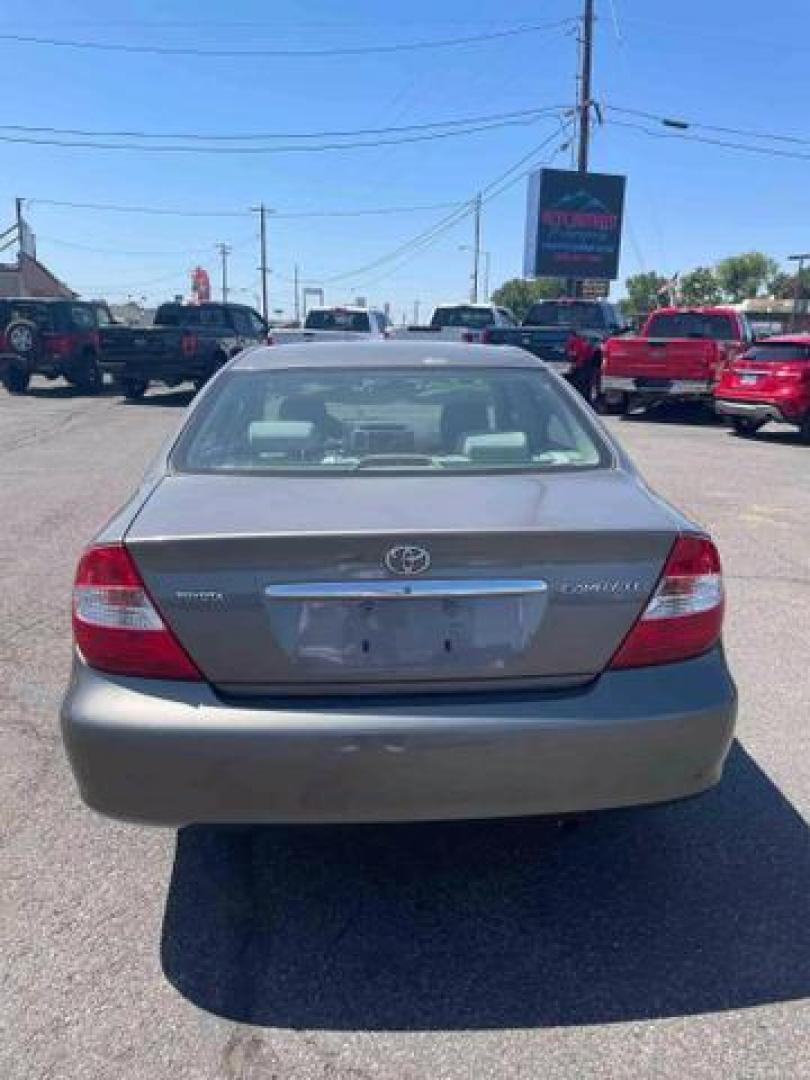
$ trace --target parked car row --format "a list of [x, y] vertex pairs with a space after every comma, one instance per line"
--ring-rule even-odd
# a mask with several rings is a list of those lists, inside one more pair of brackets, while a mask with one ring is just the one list
[[439, 305], [428, 325], [392, 329], [383, 311], [353, 306], [311, 308], [301, 328], [272, 329], [254, 309], [235, 303], [162, 304], [149, 328], [116, 324], [104, 302], [61, 299], [0, 299], [0, 378], [11, 393], [24, 393], [33, 374], [64, 378], [81, 392], [97, 394], [108, 374], [128, 399], [139, 399], [153, 382], [175, 387], [189, 381], [198, 389], [228, 361], [248, 346], [390, 339], [516, 346], [544, 361], [554, 371], [568, 380], [590, 404], [614, 415], [668, 400], [700, 401], [717, 409], [741, 435], [752, 435], [770, 420], [795, 425], [810, 442], [810, 337], [786, 335], [757, 340], [745, 316], [731, 307], [662, 308], [652, 313], [637, 334], [629, 334], [617, 309], [607, 302], [578, 299], [547, 300], [532, 305], [521, 325], [506, 308], [487, 304]]

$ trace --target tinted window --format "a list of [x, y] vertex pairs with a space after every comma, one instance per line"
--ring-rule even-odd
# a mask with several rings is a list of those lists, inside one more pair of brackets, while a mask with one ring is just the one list
[[777, 343], [764, 343], [754, 346], [746, 352], [745, 358], [758, 361], [769, 362], [782, 362], [798, 360], [810, 360], [810, 342], [805, 344], [793, 343]]
[[237, 308], [231, 309], [231, 317], [233, 325], [237, 332], [241, 335], [248, 336], [252, 334], [252, 326], [251, 321], [246, 310]]
[[368, 312], [354, 312], [338, 309], [318, 310], [309, 312], [306, 318], [305, 329], [322, 330], [337, 330], [357, 332], [368, 332], [370, 328]]
[[97, 325], [100, 327], [106, 327], [114, 324], [114, 321], [106, 305], [102, 304], [94, 305], [94, 309]]
[[499, 308], [498, 313], [503, 326], [512, 327], [516, 326], [518, 323], [510, 311], [504, 308]]
[[736, 340], [735, 325], [730, 316], [721, 313], [678, 312], [654, 314], [648, 323], [647, 336], [655, 338], [706, 338], [718, 340]]
[[252, 334], [261, 338], [267, 334], [267, 328], [263, 319], [254, 311], [248, 308], [247, 313], [250, 324]]
[[165, 304], [158, 307], [154, 320], [154, 325], [170, 326], [189, 325], [192, 314], [198, 309], [177, 304]]
[[494, 313], [491, 309], [468, 306], [455, 306], [453, 307], [441, 307], [436, 309], [431, 320], [431, 327], [439, 329], [449, 327], [473, 329], [480, 329], [494, 325]]
[[610, 460], [609, 452], [583, 410], [572, 405], [545, 371], [529, 369], [459, 369], [443, 371], [340, 368], [327, 370], [235, 371], [212, 388], [178, 443], [171, 462], [177, 470], [211, 472], [288, 470], [345, 473], [379, 469], [401, 472], [455, 472], [512, 469], [531, 471], [595, 467]]
[[70, 310], [70, 318], [74, 328], [80, 330], [90, 330], [96, 327], [96, 319], [94, 309], [78, 305], [71, 305]]
[[17, 319], [22, 319], [34, 322], [39, 329], [47, 331], [57, 329], [56, 317], [56, 309], [54, 305], [32, 301], [9, 299], [3, 306], [2, 318], [5, 325]]
[[564, 303], [547, 301], [532, 305], [524, 320], [524, 325], [574, 327], [578, 329], [605, 329], [606, 323], [603, 307], [597, 303]]

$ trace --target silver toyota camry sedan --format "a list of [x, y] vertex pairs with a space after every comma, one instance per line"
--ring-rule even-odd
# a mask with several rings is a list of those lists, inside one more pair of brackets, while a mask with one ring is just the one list
[[559, 813], [649, 803], [695, 795], [718, 782], [733, 733], [737, 699], [721, 645], [724, 598], [719, 555], [707, 534], [651, 491], [593, 413], [563, 381], [522, 350], [456, 344], [373, 342], [250, 348], [227, 366], [200, 395], [130, 501], [81, 555], [73, 593], [74, 667], [61, 714], [65, 745], [85, 803], [113, 817], [158, 824], [405, 821]]

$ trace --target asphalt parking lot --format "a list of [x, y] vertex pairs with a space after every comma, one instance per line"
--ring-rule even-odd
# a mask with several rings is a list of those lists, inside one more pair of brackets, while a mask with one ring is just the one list
[[215, 1080], [418, 1078], [806, 1077], [810, 1024], [810, 849], [810, 452], [789, 429], [768, 429], [756, 440], [742, 440], [699, 414], [653, 415], [610, 422], [654, 486], [712, 530], [723, 554], [729, 595], [728, 650], [741, 695], [739, 734], [722, 786], [701, 799], [667, 807], [597, 815], [572, 825], [545, 821], [351, 829], [255, 830], [241, 834], [194, 827], [175, 834], [107, 822], [82, 809], [62, 753], [56, 716], [70, 657], [68, 598], [74, 564], [82, 545], [136, 484], [149, 456], [176, 423], [189, 394], [157, 391], [135, 405], [108, 394], [93, 400], [36, 380], [32, 395], [15, 399], [0, 391], [0, 862], [3, 976], [0, 1041], [2, 1080]]

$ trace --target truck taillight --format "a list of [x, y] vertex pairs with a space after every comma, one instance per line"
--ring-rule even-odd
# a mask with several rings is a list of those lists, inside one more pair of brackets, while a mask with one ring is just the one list
[[719, 555], [713, 542], [706, 536], [682, 535], [675, 541], [655, 591], [641, 615], [610, 662], [610, 668], [628, 668], [673, 662], [700, 655], [708, 650], [720, 640], [724, 611], [724, 593]]
[[129, 553], [122, 544], [91, 546], [81, 557], [76, 575], [73, 593], [73, 630], [76, 646], [89, 666], [109, 673], [142, 677], [187, 680], [200, 680], [202, 676], [169, 629], [153, 603]]
[[184, 333], [181, 338], [181, 353], [187, 357], [192, 356], [197, 352], [198, 339], [196, 335], [192, 333]]

